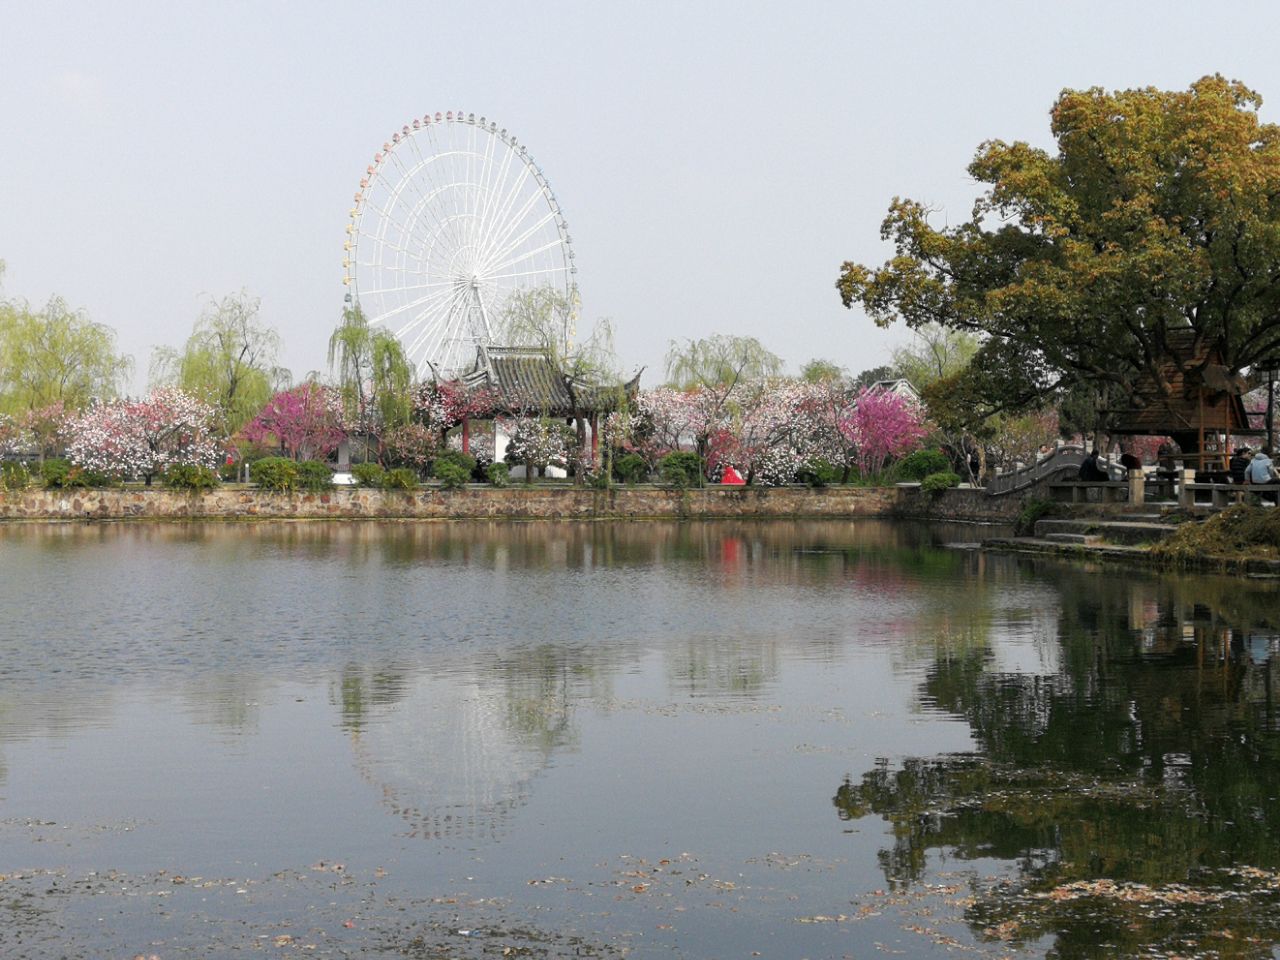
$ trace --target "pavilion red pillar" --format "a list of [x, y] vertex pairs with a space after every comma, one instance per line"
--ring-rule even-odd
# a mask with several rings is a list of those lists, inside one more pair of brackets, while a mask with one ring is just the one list
[[462, 452], [469, 455], [470, 439], [470, 431], [469, 418], [464, 417], [462, 421]]

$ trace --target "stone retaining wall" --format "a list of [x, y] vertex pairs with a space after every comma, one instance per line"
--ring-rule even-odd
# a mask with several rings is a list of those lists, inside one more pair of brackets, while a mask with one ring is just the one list
[[842, 487], [821, 489], [797, 488], [715, 487], [684, 491], [647, 487], [600, 489], [536, 485], [499, 489], [480, 485], [456, 490], [424, 488], [414, 491], [387, 491], [347, 487], [326, 493], [279, 493], [242, 488], [222, 488], [200, 495], [160, 489], [46, 490], [0, 492], [0, 520], [235, 519], [265, 518], [332, 519], [375, 518], [433, 519], [582, 519], [759, 517], [764, 518], [885, 516], [891, 514], [899, 492], [893, 488]]
[[1042, 495], [1038, 487], [1023, 493], [1013, 493], [992, 497], [984, 489], [954, 488], [932, 493], [921, 492], [917, 483], [898, 487], [899, 495], [894, 511], [896, 515], [916, 519], [949, 520], [1004, 523], [1012, 523], [1018, 516], [1028, 498]]

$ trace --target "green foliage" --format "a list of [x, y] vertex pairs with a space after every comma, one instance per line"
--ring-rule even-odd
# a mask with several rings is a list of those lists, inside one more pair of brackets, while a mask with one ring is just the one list
[[1014, 523], [1014, 536], [1033, 536], [1036, 522], [1045, 517], [1053, 515], [1058, 508], [1054, 501], [1043, 499], [1030, 499], [1025, 502]]
[[439, 472], [442, 466], [455, 466], [462, 469], [469, 478], [475, 469], [476, 461], [473, 456], [454, 450], [445, 450], [436, 457], [433, 466], [433, 475], [438, 479], [444, 479]]
[[471, 470], [462, 464], [454, 460], [438, 460], [434, 466], [433, 474], [445, 489], [456, 489], [465, 486], [471, 476]]
[[388, 470], [385, 474], [383, 480], [383, 488], [390, 490], [415, 490], [420, 482], [417, 472], [410, 468], [401, 467]]
[[827, 461], [816, 461], [804, 464], [796, 471], [796, 481], [812, 487], [819, 488], [838, 483], [843, 475], [843, 468]]
[[489, 483], [496, 488], [503, 488], [509, 486], [510, 481], [509, 476], [509, 468], [506, 463], [494, 462], [489, 465], [486, 472], [487, 478]]
[[42, 310], [34, 311], [23, 301], [0, 301], [0, 412], [16, 413], [39, 409], [61, 402], [69, 411], [82, 409], [94, 398], [109, 399], [117, 396], [119, 387], [132, 368], [132, 359], [116, 352], [116, 335], [109, 327], [90, 321], [83, 312], [70, 309], [64, 301], [55, 296]]
[[646, 481], [649, 476], [649, 465], [641, 455], [634, 453], [628, 453], [614, 459], [613, 464], [613, 475], [618, 481], [629, 485]]
[[687, 340], [682, 344], [672, 341], [665, 359], [666, 376], [670, 385], [679, 389], [730, 387], [739, 382], [766, 379], [780, 375], [784, 365], [783, 360], [752, 337], [716, 334], [700, 340]]
[[809, 383], [823, 383], [843, 380], [847, 376], [845, 369], [832, 361], [819, 358], [814, 358], [803, 365], [800, 374], [800, 379]]
[[159, 348], [152, 361], [151, 378], [158, 384], [173, 385], [213, 406], [216, 412], [216, 430], [222, 437], [232, 436], [253, 418], [270, 399], [275, 391], [286, 386], [290, 378], [289, 371], [276, 365], [281, 342], [277, 332], [260, 321], [258, 315], [260, 300], [242, 291], [209, 304], [195, 324], [190, 336], [181, 350]]
[[334, 486], [333, 481], [333, 472], [326, 463], [314, 460], [306, 460], [298, 463], [298, 484], [301, 489], [313, 492], [332, 490]]
[[211, 468], [204, 466], [185, 464], [178, 464], [170, 467], [164, 474], [164, 482], [166, 486], [172, 489], [202, 492], [215, 488], [220, 483], [217, 473]]
[[929, 475], [949, 471], [951, 467], [950, 460], [938, 449], [926, 449], [912, 452], [898, 462], [892, 469], [892, 474], [895, 479], [903, 482], [920, 481]]
[[[1237, 373], [1280, 353], [1280, 289], [1273, 282], [1280, 265], [1280, 127], [1259, 121], [1260, 96], [1237, 82], [1210, 75], [1183, 92], [1143, 88], [1110, 93], [1097, 89], [1063, 91], [1051, 112], [1051, 129], [1058, 146], [1052, 153], [1020, 141], [989, 140], [979, 148], [968, 173], [987, 187], [968, 222], [935, 228], [927, 205], [903, 198], [892, 202], [881, 233], [895, 245], [894, 256], [877, 270], [847, 261], [836, 284], [846, 306], [858, 305], [881, 327], [901, 319], [915, 330], [939, 324], [953, 332], [981, 334], [982, 344], [960, 378], [976, 380], [968, 393], [985, 413], [1043, 403], [1053, 393], [1085, 383], [1130, 400], [1137, 384], [1153, 382], [1168, 390], [1168, 344], [1184, 330], [1219, 348], [1228, 373]], [[1189, 357], [1178, 361], [1193, 381], [1202, 375], [1202, 364]]]
[[947, 489], [958, 486], [961, 480], [958, 474], [948, 471], [930, 473], [921, 482], [921, 491], [930, 494], [938, 494]]
[[360, 308], [356, 306], [345, 310], [341, 321], [330, 337], [328, 355], [331, 372], [335, 367], [346, 413], [354, 419], [365, 407], [367, 385], [372, 389], [372, 396], [383, 429], [388, 430], [408, 424], [412, 411], [413, 365], [407, 358], [399, 341], [390, 331], [370, 328]]
[[0, 490], [17, 491], [25, 489], [31, 485], [32, 481], [31, 473], [25, 464], [13, 461], [0, 462]]
[[600, 470], [590, 471], [585, 474], [585, 481], [587, 485], [595, 489], [602, 490], [607, 490], [613, 488], [613, 479], [611, 473], [606, 470], [602, 469]]
[[121, 482], [118, 478], [99, 471], [86, 469], [61, 458], [49, 458], [41, 465], [41, 478], [42, 486], [47, 489], [91, 488], [107, 488], [120, 486]]
[[659, 476], [665, 485], [676, 488], [686, 488], [700, 486], [703, 474], [703, 460], [695, 452], [677, 451], [668, 454], [660, 459], [658, 465]]
[[887, 364], [876, 367], [864, 370], [857, 374], [852, 380], [851, 387], [855, 393], [863, 389], [868, 388], [880, 381], [896, 379], [895, 369]]
[[362, 487], [382, 487], [385, 479], [385, 469], [379, 464], [370, 462], [353, 465], [351, 472], [358, 485]]
[[250, 466], [250, 475], [254, 483], [263, 489], [286, 492], [295, 490], [299, 485], [299, 465], [290, 458], [280, 457], [268, 457], [253, 462]]

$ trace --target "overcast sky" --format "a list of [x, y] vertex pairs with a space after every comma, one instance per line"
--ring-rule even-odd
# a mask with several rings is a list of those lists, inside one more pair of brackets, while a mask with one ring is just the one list
[[324, 367], [327, 339], [342, 310], [342, 240], [353, 193], [374, 151], [402, 124], [426, 113], [458, 108], [497, 120], [525, 143], [546, 174], [571, 225], [585, 320], [612, 317], [624, 367], [647, 365], [646, 384], [657, 383], [669, 340], [718, 333], [754, 335], [796, 369], [811, 357], [829, 358], [855, 372], [884, 362], [905, 331], [882, 331], [840, 304], [834, 285], [842, 260], [883, 261], [879, 225], [894, 194], [928, 201], [951, 223], [966, 219], [976, 190], [964, 170], [980, 141], [1001, 137], [1048, 145], [1047, 111], [1063, 87], [1184, 87], [1208, 72], [1241, 79], [1280, 105], [1280, 6], [1264, 4], [950, 3], [527, 3], [13, 3], [0, 7], [0, 254], [7, 263], [3, 293], [39, 303], [55, 292], [114, 330], [137, 364], [134, 390], [143, 389], [152, 347], [183, 342], [208, 298], [244, 289], [262, 299], [262, 317], [284, 337], [284, 361], [297, 377]]

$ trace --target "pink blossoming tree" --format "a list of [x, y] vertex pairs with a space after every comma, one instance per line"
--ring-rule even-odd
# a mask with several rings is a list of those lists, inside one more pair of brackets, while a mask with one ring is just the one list
[[289, 390], [278, 392], [243, 430], [244, 437], [253, 443], [277, 444], [284, 453], [295, 459], [325, 458], [332, 454], [346, 435], [343, 426], [343, 407], [341, 395], [337, 390], [315, 383], [306, 383]]

